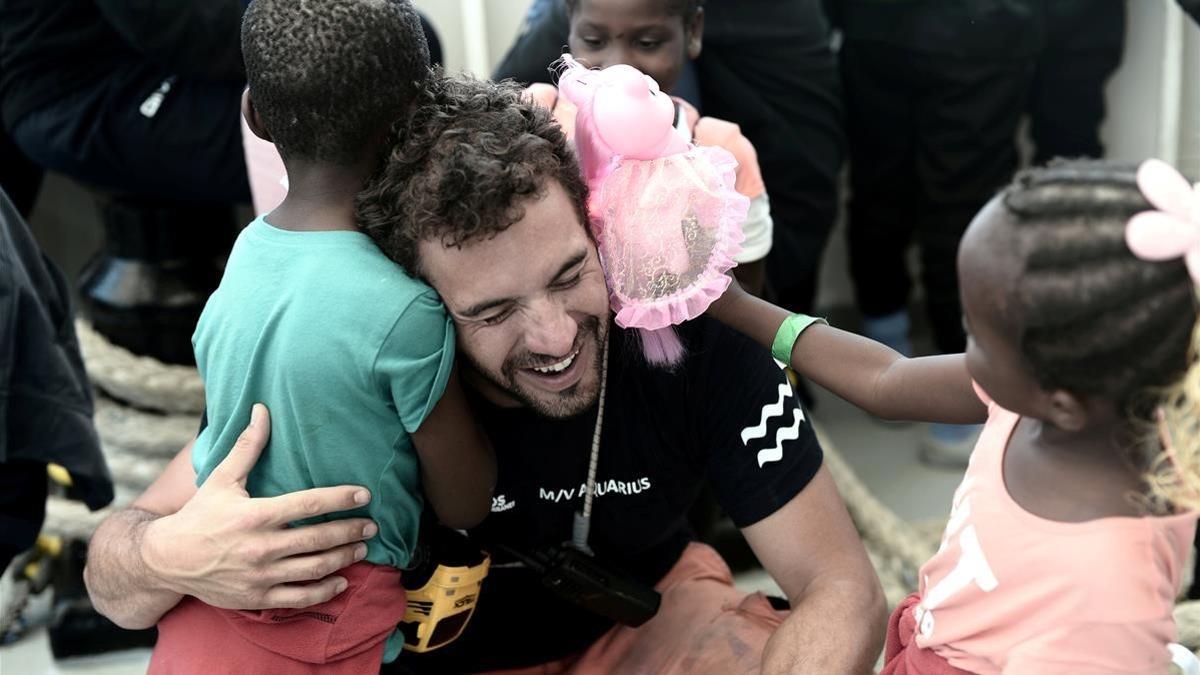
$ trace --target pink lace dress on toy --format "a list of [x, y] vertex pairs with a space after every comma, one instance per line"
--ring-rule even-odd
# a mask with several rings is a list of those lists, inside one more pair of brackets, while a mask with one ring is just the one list
[[558, 88], [578, 109], [575, 138], [581, 165], [590, 189], [589, 210], [618, 326], [638, 329], [648, 361], [670, 367], [681, 360], [685, 350], [672, 326], [699, 316], [731, 283], [728, 275], [743, 240], [742, 226], [750, 201], [734, 189], [736, 160], [721, 147], [695, 147], [674, 130], [675, 106], [652, 79], [630, 66], [618, 65], [599, 71], [586, 69], [566, 55]]

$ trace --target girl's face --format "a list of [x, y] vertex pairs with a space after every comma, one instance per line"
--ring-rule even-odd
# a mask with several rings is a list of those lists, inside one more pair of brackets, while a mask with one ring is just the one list
[[1005, 212], [998, 196], [987, 204], [974, 219], [961, 241], [957, 261], [964, 326], [967, 333], [966, 362], [971, 377], [1000, 407], [1024, 415], [1046, 420], [1048, 395], [1035, 380], [1019, 351], [1017, 322], [1012, 315], [1010, 299], [1021, 271], [1016, 239], [1005, 222]]
[[569, 45], [571, 54], [586, 66], [602, 68], [619, 64], [630, 65], [654, 78], [662, 91], [670, 92], [677, 82], [685, 62], [700, 56], [704, 12], [698, 11], [690, 26], [685, 26], [680, 14], [670, 11], [668, 0], [579, 0], [578, 7], [570, 19]]

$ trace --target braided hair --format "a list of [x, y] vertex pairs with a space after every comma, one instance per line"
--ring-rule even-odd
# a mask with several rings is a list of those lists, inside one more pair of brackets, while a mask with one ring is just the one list
[[1189, 338], [1198, 318], [1193, 284], [1181, 259], [1153, 263], [1135, 257], [1124, 241], [1125, 223], [1135, 214], [1152, 208], [1137, 188], [1135, 165], [1093, 160], [1073, 160], [1021, 172], [1002, 196], [1024, 264], [1013, 295], [1019, 349], [1042, 388], [1111, 399], [1135, 419], [1149, 421], [1159, 398], [1146, 392], [1160, 391], [1179, 380], [1189, 366]]
[[254, 0], [244, 15], [241, 35], [248, 87], [256, 109], [282, 157], [331, 162], [346, 165], [356, 163], [373, 140], [385, 133], [394, 121], [406, 115], [429, 71], [428, 48], [416, 9], [409, 0]]

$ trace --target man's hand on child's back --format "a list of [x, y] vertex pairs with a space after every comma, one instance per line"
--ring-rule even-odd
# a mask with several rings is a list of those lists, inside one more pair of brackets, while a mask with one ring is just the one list
[[176, 513], [157, 519], [147, 526], [139, 548], [150, 582], [177, 593], [193, 596], [210, 605], [231, 609], [300, 608], [327, 601], [345, 589], [345, 579], [332, 574], [366, 556], [366, 546], [362, 541], [375, 535], [378, 526], [366, 518], [348, 519], [289, 529], [289, 522], [364, 506], [371, 498], [365, 487], [345, 486], [312, 489], [270, 498], [251, 498], [245, 489], [246, 480], [271, 435], [269, 416], [264, 405], [255, 405], [251, 422], [231, 451], [200, 488]]

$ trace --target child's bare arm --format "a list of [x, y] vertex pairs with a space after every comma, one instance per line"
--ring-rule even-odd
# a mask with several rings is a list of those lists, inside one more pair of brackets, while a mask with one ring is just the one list
[[[875, 341], [825, 325], [813, 325], [803, 332], [792, 348], [790, 363], [793, 369], [848, 401], [881, 418], [951, 423], [977, 423], [986, 420], [986, 408], [973, 391], [964, 356], [960, 354], [909, 359]], [[724, 296], [712, 305], [708, 314], [770, 348], [782, 323], [790, 314], [785, 310], [748, 294], [734, 282]]]
[[496, 462], [491, 444], [475, 422], [460, 384], [456, 367], [450, 376], [442, 397], [414, 434], [413, 439], [421, 463], [424, 492], [441, 522], [446, 526], [457, 529], [472, 527], [482, 521], [490, 511], [492, 494], [496, 479]]

